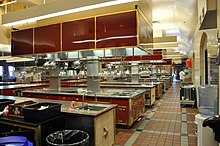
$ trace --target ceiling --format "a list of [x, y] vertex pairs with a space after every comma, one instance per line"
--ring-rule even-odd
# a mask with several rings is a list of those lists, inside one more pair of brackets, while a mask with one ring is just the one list
[[193, 37], [196, 26], [198, 22], [197, 11], [197, 0], [147, 0], [152, 10], [153, 29], [159, 31], [161, 31], [163, 36], [177, 36], [178, 40], [178, 46], [180, 46], [174, 50], [183, 53], [187, 55], [189, 54]]
[[[166, 52], [165, 54], [169, 59], [168, 55], [173, 56], [177, 55], [181, 53], [182, 54], [188, 55], [190, 51], [192, 41], [193, 37], [194, 31], [198, 22], [197, 21], [197, 0], [188, 0], [187, 2], [184, 0], [146, 0], [150, 6], [152, 10], [152, 16], [154, 33], [154, 37], [157, 36], [158, 31], [163, 36], [177, 36], [178, 40], [178, 48], [173, 49]], [[44, 2], [48, 3], [56, 0], [17, 0], [18, 2], [14, 4], [13, 3], [13, 7], [8, 7], [8, 11], [15, 11], [18, 9], [22, 9], [26, 7], [27, 5], [30, 7], [36, 5], [43, 4]], [[1, 39], [0, 42], [1, 44]]]

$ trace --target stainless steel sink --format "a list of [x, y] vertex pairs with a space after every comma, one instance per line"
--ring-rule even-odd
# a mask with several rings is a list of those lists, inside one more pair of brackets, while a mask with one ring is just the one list
[[[104, 109], [108, 107], [103, 106], [91, 105], [85, 105], [84, 108], [84, 110], [91, 111], [99, 111]], [[83, 107], [81, 106], [76, 109], [83, 110]]]
[[68, 93], [77, 93], [77, 91], [75, 90], [61, 90], [61, 92]]

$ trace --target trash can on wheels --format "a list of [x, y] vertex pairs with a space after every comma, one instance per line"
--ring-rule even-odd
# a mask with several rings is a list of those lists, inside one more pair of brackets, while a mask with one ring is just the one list
[[0, 137], [0, 146], [6, 145], [10, 146], [8, 145], [13, 146], [33, 146], [33, 143], [27, 140], [27, 138], [22, 136], [9, 136], [5, 137]]
[[89, 146], [89, 137], [88, 133], [85, 132], [80, 130], [61, 130], [63, 131], [58, 131], [51, 134], [47, 136], [46, 141], [48, 146]]

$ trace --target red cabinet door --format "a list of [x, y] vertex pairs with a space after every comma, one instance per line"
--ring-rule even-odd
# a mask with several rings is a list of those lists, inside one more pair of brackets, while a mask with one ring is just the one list
[[34, 29], [34, 54], [49, 53], [60, 52], [61, 50], [60, 46], [61, 42], [60, 24], [55, 24], [53, 25], [46, 26], [35, 28]]
[[5, 89], [7, 90], [3, 90], [2, 89], [3, 93], [2, 95], [13, 96], [15, 96], [15, 93], [13, 89]]
[[70, 96], [61, 95], [63, 96], [58, 96], [57, 99], [59, 100], [72, 101], [74, 100], [74, 98]]
[[106, 103], [111, 103], [111, 98], [97, 98], [97, 102]]
[[96, 20], [96, 48], [101, 48], [116, 47], [133, 46], [137, 45], [137, 18], [136, 11], [131, 11], [133, 12], [128, 12], [116, 14], [109, 15], [97, 17]]
[[83, 50], [81, 49], [94, 49], [95, 47], [95, 20], [94, 16], [93, 18], [84, 19], [75, 21], [67, 22], [66, 22], [62, 24], [62, 51]]
[[13, 32], [12, 31], [11, 47], [11, 52], [12, 56], [21, 55], [29, 55], [33, 54], [33, 29], [26, 29], [28, 30], [24, 30]]
[[117, 118], [117, 124], [123, 124], [127, 125], [128, 121], [128, 112], [127, 107], [118, 106], [117, 111], [117, 116], [118, 120]]

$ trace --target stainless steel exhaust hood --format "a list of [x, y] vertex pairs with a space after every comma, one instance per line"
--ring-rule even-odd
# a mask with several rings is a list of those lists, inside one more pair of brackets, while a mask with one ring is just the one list
[[89, 56], [99, 56], [100, 58], [107, 57], [118, 57], [135, 56], [146, 55], [150, 55], [150, 54], [143, 50], [139, 48], [135, 47], [133, 48], [119, 48], [115, 49], [97, 50], [80, 51], [78, 52], [66, 52], [55, 54], [50, 54], [44, 55], [44, 59], [52, 60], [56, 61], [69, 60], [76, 60], [85, 59]]

